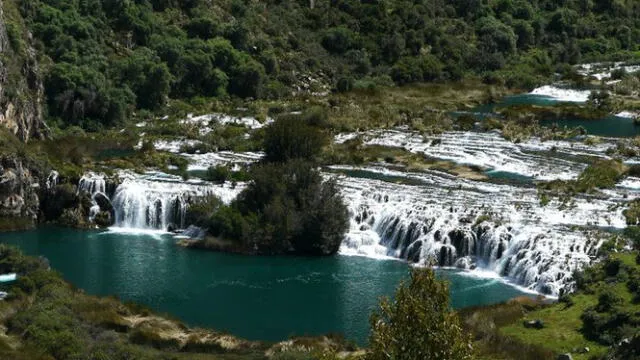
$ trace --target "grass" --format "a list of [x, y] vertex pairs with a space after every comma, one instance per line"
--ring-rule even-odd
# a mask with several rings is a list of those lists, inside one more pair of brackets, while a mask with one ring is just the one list
[[[598, 305], [600, 294], [607, 292], [613, 293], [622, 299], [622, 303], [616, 306], [617, 311], [625, 311], [632, 314], [640, 311], [640, 304], [634, 301], [634, 296], [629, 290], [625, 281], [610, 277], [606, 277], [603, 270], [606, 262], [602, 262], [592, 269], [598, 277], [587, 284], [587, 288], [569, 296], [571, 302], [558, 302], [546, 305], [545, 304], [523, 305], [519, 307], [513, 303], [498, 305], [477, 310], [471, 311], [472, 315], [466, 314], [466, 319], [476, 317], [476, 322], [487, 323], [486, 318], [490, 317], [497, 329], [493, 339], [503, 339], [498, 346], [487, 348], [487, 340], [477, 344], [482, 353], [480, 358], [505, 358], [500, 350], [509, 339], [519, 344], [549, 351], [549, 357], [538, 355], [542, 359], [546, 358], [555, 359], [556, 354], [570, 353], [574, 359], [585, 360], [608, 354], [610, 350], [607, 346], [588, 339], [582, 334], [583, 322], [581, 317], [586, 310]], [[640, 272], [640, 266], [636, 262], [636, 252], [612, 253], [608, 261], [620, 261], [628, 272]], [[545, 326], [541, 329], [524, 328], [523, 320], [543, 320]], [[586, 347], [590, 348], [588, 353], [580, 352]], [[477, 321], [478, 316], [484, 321]]]
[[[520, 320], [508, 326], [500, 328], [500, 332], [504, 335], [526, 343], [535, 345], [552, 350], [556, 353], [565, 353], [570, 352], [575, 360], [586, 359], [594, 355], [602, 355], [606, 353], [607, 347], [585, 339], [580, 331], [582, 324], [580, 317], [586, 308], [593, 306], [597, 303], [597, 298], [591, 295], [579, 295], [574, 297], [575, 306], [567, 307], [564, 303], [559, 303], [530, 312], [523, 316], [522, 320], [532, 320], [541, 319], [546, 326], [542, 329], [525, 328]], [[572, 349], [579, 349], [589, 346], [590, 354], [575, 354]]]

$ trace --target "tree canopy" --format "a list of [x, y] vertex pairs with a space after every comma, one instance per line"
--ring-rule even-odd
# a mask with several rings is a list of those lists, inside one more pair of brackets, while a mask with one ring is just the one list
[[[391, 76], [397, 84], [428, 81], [448, 81], [479, 75], [492, 80], [498, 79], [513, 87], [530, 87], [548, 80], [554, 73], [563, 71], [563, 65], [584, 61], [618, 60], [633, 57], [640, 43], [640, 4], [632, 1], [466, 0], [317, 1], [312, 9], [307, 0], [253, 2], [246, 0], [222, 0], [212, 6], [205, 0], [175, 1], [160, 0], [112, 1], [84, 0], [23, 0], [18, 4], [28, 29], [33, 33], [44, 67], [48, 112], [61, 126], [76, 125], [91, 129], [122, 123], [134, 109], [159, 109], [170, 99], [189, 99], [199, 96], [209, 97], [276, 98], [298, 93], [331, 90], [349, 91], [358, 79], [384, 79]], [[546, 67], [540, 72], [538, 59], [545, 59]]]

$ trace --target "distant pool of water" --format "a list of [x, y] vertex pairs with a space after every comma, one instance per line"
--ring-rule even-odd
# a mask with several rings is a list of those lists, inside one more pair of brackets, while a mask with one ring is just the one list
[[[542, 121], [540, 125], [548, 127], [554, 126], [571, 128], [584, 127], [588, 134], [607, 137], [632, 137], [640, 135], [640, 126], [635, 125], [633, 119], [620, 117], [612, 115], [602, 119], [594, 120], [589, 120], [573, 118], [546, 121]], [[477, 117], [480, 120], [484, 120], [494, 113], [496, 107], [501, 106], [532, 105], [547, 106], [552, 106], [560, 102], [550, 97], [525, 93], [505, 97], [499, 103], [491, 104], [484, 104], [476, 107], [467, 113]], [[458, 112], [453, 115], [459, 115], [464, 112]]]
[[[317, 335], [329, 333], [343, 333], [347, 338], [365, 344], [369, 330], [368, 319], [380, 296], [391, 296], [400, 281], [408, 276], [409, 266], [403, 262], [391, 260], [377, 260], [360, 257], [338, 256], [319, 258], [293, 257], [254, 257], [185, 249], [177, 245], [171, 236], [163, 234], [135, 234], [116, 232], [98, 232], [46, 227], [30, 231], [0, 234], [0, 242], [15, 245], [30, 255], [46, 256], [54, 269], [60, 271], [68, 281], [90, 294], [99, 295], [115, 295], [123, 300], [141, 303], [161, 313], [168, 313], [190, 325], [212, 328], [253, 340], [279, 341], [293, 335]], [[502, 302], [525, 293], [497, 279], [483, 278], [452, 270], [438, 270], [439, 275], [450, 282], [451, 303], [454, 308], [458, 308]]]

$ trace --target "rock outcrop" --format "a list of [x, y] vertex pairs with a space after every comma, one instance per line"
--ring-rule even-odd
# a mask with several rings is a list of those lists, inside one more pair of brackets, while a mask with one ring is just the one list
[[38, 193], [40, 189], [37, 174], [33, 174], [16, 156], [7, 156], [0, 157], [0, 217], [8, 220], [6, 225], [12, 229], [21, 228], [35, 224], [38, 216], [39, 206], [39, 200]]
[[21, 18], [17, 19], [13, 18], [9, 20], [6, 15], [5, 6], [17, 6], [10, 0], [0, 0], [0, 126], [4, 126], [25, 143], [33, 138], [42, 138], [46, 136], [48, 130], [44, 122], [42, 106], [44, 93], [44, 88], [37, 60], [36, 52], [32, 45], [32, 36], [23, 25]]

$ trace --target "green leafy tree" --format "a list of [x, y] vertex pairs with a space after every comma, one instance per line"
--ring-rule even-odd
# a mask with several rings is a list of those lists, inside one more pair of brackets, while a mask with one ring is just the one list
[[327, 136], [317, 128], [309, 125], [298, 116], [283, 116], [278, 119], [266, 129], [264, 141], [264, 146], [266, 155], [265, 158], [267, 162], [285, 162], [294, 159], [304, 159], [312, 161], [315, 160], [322, 150], [323, 146], [328, 142]]
[[433, 271], [428, 268], [417, 268], [412, 270], [410, 279], [401, 283], [398, 288], [393, 302], [387, 298], [383, 298], [380, 304], [379, 312], [374, 312], [370, 319], [372, 331], [370, 337], [370, 351], [366, 360], [415, 360], [419, 359], [440, 360], [456, 360], [471, 359], [472, 350], [469, 337], [464, 333], [457, 315], [451, 309], [449, 303], [449, 293], [447, 284], [437, 279]]

